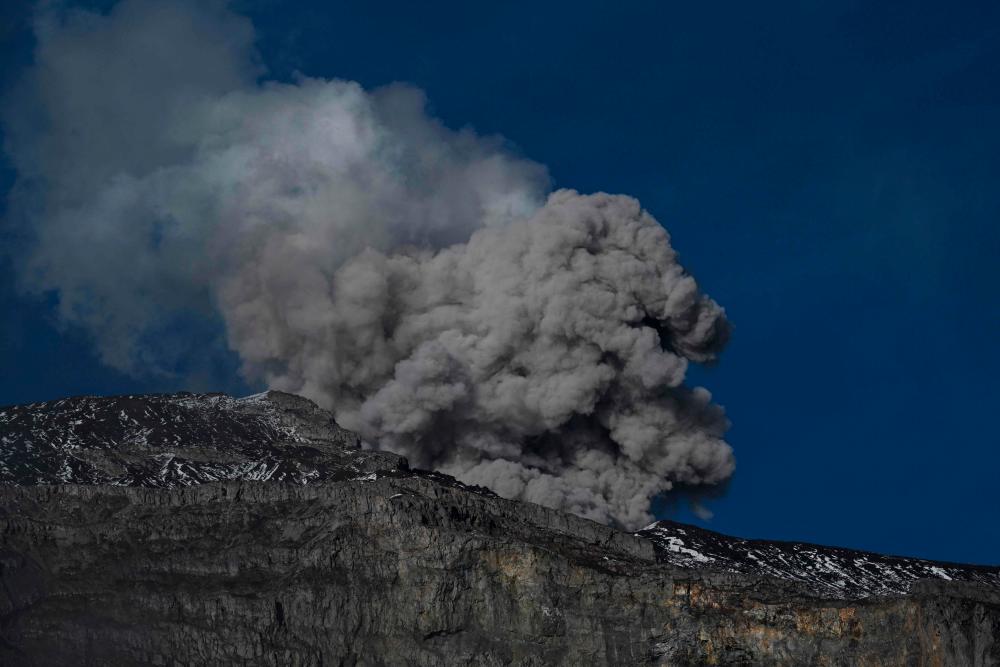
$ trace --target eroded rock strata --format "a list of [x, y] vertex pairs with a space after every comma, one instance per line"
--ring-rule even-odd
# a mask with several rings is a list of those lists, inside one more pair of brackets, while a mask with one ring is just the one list
[[0, 409], [0, 664], [531, 665], [818, 664], [840, 665], [1000, 665], [1000, 569], [939, 563], [799, 544], [740, 540], [665, 521], [633, 535], [531, 504], [510, 501], [433, 473], [412, 470], [396, 455], [366, 451], [326, 413], [303, 399], [275, 393], [246, 399], [199, 395], [81, 399]]

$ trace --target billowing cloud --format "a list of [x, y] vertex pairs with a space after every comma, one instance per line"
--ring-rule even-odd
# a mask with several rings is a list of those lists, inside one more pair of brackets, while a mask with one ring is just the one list
[[369, 91], [350, 81], [302, 78], [290, 84], [259, 80], [251, 24], [220, 6], [126, 0], [105, 16], [80, 12], [40, 15], [36, 63], [6, 107], [8, 151], [20, 177], [12, 198], [13, 222], [28, 240], [17, 265], [26, 288], [57, 293], [61, 318], [91, 332], [106, 363], [134, 373], [166, 371], [201, 343], [187, 322], [216, 320], [249, 379], [315, 398], [370, 442], [499, 492], [632, 527], [648, 521], [650, 498], [673, 487], [722, 483], [734, 471], [724, 415], [705, 390], [683, 385], [688, 363], [714, 361], [729, 335], [724, 313], [680, 266], [664, 229], [630, 197], [549, 190], [545, 168], [517, 155], [501, 139], [448, 129], [426, 113], [422, 92], [402, 84]]

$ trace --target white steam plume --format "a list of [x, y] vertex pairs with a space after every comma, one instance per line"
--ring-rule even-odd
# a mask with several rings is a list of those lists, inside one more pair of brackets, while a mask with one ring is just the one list
[[629, 197], [549, 190], [545, 168], [515, 155], [501, 140], [448, 129], [427, 115], [421, 91], [398, 84], [368, 92], [353, 82], [302, 78], [291, 84], [257, 81], [251, 24], [217, 4], [125, 0], [105, 16], [81, 12], [41, 15], [35, 64], [5, 106], [6, 149], [20, 177], [11, 198], [12, 224], [28, 241], [16, 265], [27, 289], [58, 293], [60, 317], [91, 332], [106, 363], [134, 373], [165, 371], [192, 353], [190, 320], [218, 316], [248, 378], [313, 397], [373, 443], [499, 492], [634, 528], [649, 520], [650, 498], [677, 485], [715, 484], [727, 480], [734, 468], [731, 449], [722, 439], [728, 423], [706, 390], [683, 385], [687, 363], [713, 361], [729, 335], [723, 312], [682, 269], [663, 229]]

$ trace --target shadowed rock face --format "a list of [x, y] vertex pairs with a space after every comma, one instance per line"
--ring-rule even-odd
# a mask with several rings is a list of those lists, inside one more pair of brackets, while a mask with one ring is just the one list
[[312, 403], [286, 394], [273, 393], [248, 399], [198, 395], [75, 399], [0, 410], [0, 664], [606, 665], [677, 664], [1000, 665], [1000, 597], [997, 568], [961, 566], [790, 543], [750, 542], [664, 521], [633, 535], [531, 504], [508, 501], [438, 474], [410, 470], [399, 456], [357, 449], [357, 440]]

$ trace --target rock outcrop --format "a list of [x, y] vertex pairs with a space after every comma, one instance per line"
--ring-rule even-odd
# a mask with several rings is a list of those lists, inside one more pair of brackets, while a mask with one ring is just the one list
[[248, 399], [198, 395], [75, 399], [0, 410], [0, 663], [13, 665], [246, 664], [281, 665], [681, 665], [685, 664], [1000, 665], [1000, 568], [953, 565], [798, 544], [739, 540], [665, 521], [631, 534], [535, 505], [511, 501], [436, 473], [411, 470], [399, 456], [365, 450], [325, 412], [303, 399], [273, 392]]

